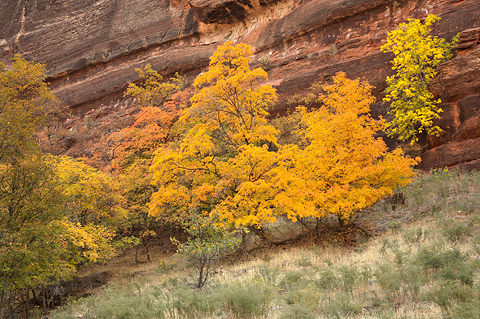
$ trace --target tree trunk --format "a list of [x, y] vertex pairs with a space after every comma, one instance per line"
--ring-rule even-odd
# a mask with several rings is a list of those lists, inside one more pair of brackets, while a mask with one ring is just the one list
[[345, 220], [339, 216], [337, 216], [340, 227], [343, 229], [345, 225]]
[[6, 303], [5, 300], [5, 293], [2, 292], [0, 296], [0, 318], [4, 318], [5, 308]]
[[241, 237], [242, 237], [241, 241], [240, 250], [239, 248], [240, 255], [238, 256], [239, 258], [246, 255], [247, 251], [247, 244], [246, 239], [248, 235], [248, 233], [246, 231], [242, 230], [241, 233]]
[[317, 217], [316, 220], [316, 225], [315, 230], [316, 236], [316, 240], [317, 242], [320, 238], [321, 231], [320, 228], [320, 218]]
[[256, 234], [261, 240], [262, 242], [266, 243], [267, 246], [270, 246], [272, 243], [270, 239], [270, 238], [267, 237], [263, 228], [261, 226], [259, 227], [251, 227], [250, 230]]
[[138, 244], [135, 248], [135, 263], [139, 263], [138, 254], [139, 245]]
[[46, 310], [47, 305], [46, 304], [47, 296], [47, 292], [45, 287], [43, 287], [42, 290], [42, 309], [45, 314], [47, 309]]
[[152, 261], [151, 262], [151, 257], [149, 247], [149, 243], [145, 241], [144, 246], [146, 254], [147, 263], [151, 263]]
[[29, 290], [27, 287], [25, 290], [25, 318], [28, 319], [29, 319]]
[[15, 312], [15, 294], [10, 291], [9, 292], [8, 301], [9, 315], [9, 319], [15, 319], [17, 318]]
[[211, 258], [210, 260], [207, 255], [206, 267], [205, 265], [204, 279], [202, 284], [202, 288], [205, 285], [208, 279], [210, 267]]
[[203, 280], [205, 264], [206, 264], [206, 259], [205, 261], [204, 257], [201, 257], [200, 261], [199, 270], [199, 274], [197, 286], [198, 289], [202, 288], [204, 283]]

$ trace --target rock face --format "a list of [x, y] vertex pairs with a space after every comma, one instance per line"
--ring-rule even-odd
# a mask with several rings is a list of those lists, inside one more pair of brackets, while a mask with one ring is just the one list
[[440, 124], [446, 133], [439, 138], [426, 140], [422, 166], [427, 168], [457, 165], [480, 168], [480, 45], [480, 2], [475, 0], [188, 0], [5, 0], [0, 3], [0, 59], [6, 63], [13, 53], [22, 53], [29, 59], [46, 63], [50, 82], [56, 96], [71, 108], [73, 117], [64, 124], [70, 131], [64, 138], [64, 153], [75, 156], [88, 155], [90, 143], [130, 123], [137, 106], [122, 95], [128, 82], [139, 80], [135, 69], [149, 63], [163, 75], [170, 75], [177, 71], [191, 82], [208, 64], [208, 59], [217, 46], [228, 40], [242, 41], [252, 46], [255, 53], [253, 64], [266, 68], [269, 75], [269, 83], [275, 86], [279, 94], [279, 102], [272, 112], [282, 114], [287, 108], [287, 102], [294, 94], [304, 92], [313, 82], [330, 79], [337, 71], [345, 71], [347, 76], [366, 78], [374, 87], [378, 102], [373, 107], [373, 115], [385, 115], [388, 106], [382, 100], [386, 76], [392, 74], [389, 61], [392, 57], [379, 51], [389, 31], [409, 18], [423, 18], [432, 12], [443, 19], [435, 25], [434, 34], [451, 39], [455, 34], [460, 33], [457, 56], [441, 66], [437, 77], [431, 87], [436, 96], [442, 99], [444, 112]]
[[428, 140], [429, 148], [423, 155], [426, 168], [433, 167], [458, 166], [468, 168], [480, 168], [480, 44], [480, 28], [476, 27], [465, 31], [461, 33], [456, 56], [451, 60], [443, 64], [435, 80], [431, 86], [432, 92], [442, 100], [445, 114], [439, 122], [446, 132], [440, 138]]

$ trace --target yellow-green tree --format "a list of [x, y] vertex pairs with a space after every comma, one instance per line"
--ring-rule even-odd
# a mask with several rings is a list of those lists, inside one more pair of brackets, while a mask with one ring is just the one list
[[35, 135], [37, 130], [48, 122], [51, 111], [55, 109], [55, 99], [45, 82], [45, 66], [31, 63], [18, 55], [12, 59], [12, 67], [8, 69], [0, 63], [0, 233], [0, 294], [7, 292], [13, 293], [19, 289], [45, 282], [51, 276], [60, 275], [68, 270], [60, 256], [61, 245], [59, 239], [62, 233], [56, 222], [62, 213], [59, 207], [61, 199], [52, 184], [53, 169], [39, 149]]
[[69, 251], [71, 255], [70, 261], [76, 265], [106, 260], [115, 256], [123, 241], [116, 241], [116, 231], [125, 229], [129, 226], [127, 222], [128, 214], [124, 207], [125, 201], [120, 188], [121, 184], [115, 178], [92, 167], [79, 160], [67, 157], [51, 158], [54, 166], [54, 176], [58, 187], [58, 191], [62, 198], [61, 206], [63, 214], [61, 224], [65, 227], [70, 245]]
[[423, 24], [417, 19], [409, 19], [407, 23], [400, 24], [397, 29], [389, 33], [386, 44], [381, 47], [382, 52], [392, 52], [395, 56], [391, 63], [396, 74], [387, 78], [387, 85], [385, 101], [391, 102], [389, 114], [393, 117], [390, 121], [386, 123], [386, 131], [389, 136], [396, 136], [403, 141], [410, 140], [412, 144], [418, 140], [418, 134], [425, 132], [429, 135], [438, 136], [442, 130], [434, 124], [435, 120], [440, 118], [440, 113], [444, 111], [439, 107], [440, 99], [435, 100], [433, 95], [428, 89], [428, 85], [437, 73], [436, 69], [440, 63], [451, 58], [451, 50], [456, 42], [456, 38], [450, 43], [444, 39], [429, 35], [434, 23], [441, 19], [434, 15], [429, 15]]
[[35, 156], [17, 159], [15, 164], [0, 163], [0, 227], [1, 231], [0, 242], [0, 294], [8, 293], [14, 295], [16, 291], [25, 288], [32, 288], [38, 285], [47, 284], [52, 277], [62, 278], [72, 274], [72, 268], [68, 261], [63, 259], [63, 228], [57, 223], [62, 217], [61, 205], [62, 201], [57, 189], [54, 184], [53, 169], [42, 156]]
[[291, 204], [285, 194], [289, 178], [283, 178], [278, 174], [282, 161], [280, 154], [276, 152], [278, 131], [267, 121], [267, 108], [273, 105], [276, 100], [276, 92], [270, 85], [260, 85], [268, 76], [262, 68], [251, 70], [249, 66], [251, 51], [247, 45], [227, 42], [218, 48], [211, 58], [208, 71], [197, 77], [194, 83], [195, 93], [191, 100], [192, 105], [180, 119], [180, 123], [185, 127], [186, 133], [183, 139], [157, 151], [151, 168], [154, 174], [153, 181], [158, 187], [158, 191], [153, 194], [150, 204], [150, 212], [153, 216], [173, 220], [188, 219], [189, 215], [213, 214], [218, 215], [220, 219], [239, 226], [258, 226], [262, 223], [274, 220], [276, 215], [289, 211]]
[[79, 166], [71, 161], [61, 160], [42, 153], [36, 141], [36, 134], [38, 130], [51, 122], [59, 108], [45, 81], [45, 67], [40, 64], [31, 63], [19, 56], [15, 56], [10, 70], [0, 63], [0, 257], [0, 317], [15, 317], [15, 304], [19, 291], [25, 291], [71, 276], [79, 264], [100, 260], [111, 255], [113, 234], [118, 224], [111, 225], [117, 215], [116, 210], [121, 203], [114, 198], [111, 181], [107, 181], [92, 171], [85, 170], [72, 174]]
[[296, 176], [304, 181], [303, 186], [295, 190], [305, 195], [306, 210], [300, 213], [300, 217], [312, 216], [320, 218], [331, 214], [336, 215], [341, 223], [349, 220], [354, 213], [373, 204], [384, 196], [393, 192], [397, 187], [407, 185], [415, 174], [411, 167], [418, 161], [403, 155], [399, 148], [389, 153], [383, 140], [374, 136], [383, 127], [383, 120], [374, 120], [369, 114], [370, 106], [374, 99], [371, 93], [371, 86], [364, 82], [347, 79], [344, 73], [339, 72], [333, 79], [334, 84], [322, 86], [325, 93], [319, 96], [324, 105], [318, 109], [308, 111], [304, 108], [300, 108], [302, 118], [298, 132], [303, 138], [301, 145], [286, 146], [282, 151], [292, 159], [292, 165]]
[[35, 134], [38, 128], [45, 126], [52, 118], [53, 113], [58, 109], [56, 100], [45, 81], [45, 66], [41, 64], [36, 64], [26, 61], [21, 55], [15, 55], [12, 61], [12, 68], [8, 70], [2, 62], [0, 65], [0, 161], [5, 162], [13, 161], [38, 150], [38, 146], [35, 139]]
[[8, 305], [11, 312], [18, 292], [24, 289], [36, 289], [56, 281], [69, 278], [76, 273], [77, 266], [105, 260], [112, 257], [124, 247], [125, 242], [116, 240], [116, 231], [124, 226], [125, 217], [121, 198], [112, 178], [82, 163], [69, 158], [58, 158], [41, 154], [32, 154], [31, 156], [18, 159], [14, 164], [0, 163], [0, 295], [3, 305]]

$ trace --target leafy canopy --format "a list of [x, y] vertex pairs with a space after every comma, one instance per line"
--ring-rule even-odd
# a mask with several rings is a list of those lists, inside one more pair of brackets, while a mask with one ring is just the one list
[[3, 63], [0, 63], [0, 161], [5, 161], [14, 160], [39, 149], [35, 139], [35, 133], [37, 129], [47, 124], [51, 118], [52, 113], [57, 110], [56, 100], [45, 82], [45, 66], [41, 64], [35, 64], [27, 61], [20, 55], [15, 55], [12, 61], [12, 65], [11, 69], [7, 69]]
[[13, 294], [20, 289], [32, 288], [71, 276], [79, 264], [98, 261], [110, 257], [115, 249], [112, 239], [122, 217], [121, 201], [115, 194], [114, 181], [82, 163], [66, 158], [58, 158], [43, 154], [37, 144], [36, 135], [37, 131], [51, 122], [59, 108], [45, 81], [45, 66], [27, 61], [20, 56], [15, 56], [10, 70], [0, 63], [0, 257], [0, 294], [6, 292]]
[[132, 125], [123, 129], [114, 135], [115, 143], [115, 156], [113, 160], [115, 168], [121, 171], [138, 161], [142, 162], [145, 159], [150, 159], [154, 151], [163, 144], [173, 139], [176, 135], [174, 124], [181, 114], [184, 103], [185, 93], [181, 92], [186, 80], [178, 74], [168, 80], [164, 80], [162, 76], [151, 68], [151, 65], [147, 64], [144, 69], [136, 69], [140, 77], [145, 81], [138, 85], [134, 83], [129, 83], [124, 95], [134, 97], [140, 108], [139, 112], [134, 115], [135, 121]]
[[293, 122], [300, 123], [296, 134], [300, 139], [300, 145], [290, 144], [278, 145], [277, 138], [279, 131], [268, 122], [266, 107], [277, 101], [274, 89], [268, 85], [261, 86], [259, 82], [267, 76], [262, 69], [249, 70], [248, 64], [251, 53], [247, 45], [228, 42], [219, 48], [211, 58], [210, 69], [195, 80], [196, 93], [191, 99], [192, 105], [179, 120], [186, 133], [183, 139], [157, 150], [152, 168], [153, 180], [158, 189], [151, 198], [150, 212], [153, 216], [175, 220], [189, 219], [192, 214], [217, 216], [223, 221], [239, 227], [250, 226], [259, 227], [262, 223], [274, 221], [276, 216], [283, 215], [295, 220], [299, 217], [335, 215], [341, 220], [348, 220], [355, 212], [372, 204], [398, 187], [407, 184], [415, 174], [411, 168], [417, 161], [403, 155], [400, 149], [390, 153], [382, 139], [373, 137], [383, 126], [383, 121], [375, 121], [369, 114], [371, 104], [374, 100], [369, 85], [358, 80], [348, 80], [342, 72], [334, 76], [334, 84], [321, 86], [325, 93], [315, 98], [324, 104], [320, 109], [309, 112], [302, 107]]
[[175, 125], [191, 95], [189, 90], [182, 90], [186, 80], [177, 74], [169, 79], [165, 79], [148, 65], [143, 69], [135, 69], [144, 81], [139, 84], [130, 83], [124, 95], [133, 97], [140, 109], [134, 116], [135, 122], [131, 125], [112, 135], [111, 139], [114, 141], [114, 155], [112, 166], [122, 185], [122, 190], [129, 212], [129, 220], [131, 224], [131, 233], [137, 237], [145, 249], [148, 263], [151, 261], [149, 249], [149, 240], [157, 235], [154, 229], [160, 224], [151, 216], [149, 216], [147, 204], [155, 188], [151, 183], [152, 173], [148, 170], [152, 162], [153, 152], [163, 145], [177, 139], [179, 131]]
[[0, 290], [14, 290], [27, 287], [32, 288], [55, 280], [64, 279], [73, 275], [78, 265], [105, 260], [114, 256], [124, 246], [124, 242], [115, 240], [116, 231], [125, 226], [125, 212], [122, 207], [123, 202], [118, 189], [118, 184], [109, 176], [67, 156], [61, 158], [39, 154], [31, 157], [20, 159], [13, 165], [0, 163], [0, 226], [1, 230], [0, 243], [0, 280], [4, 283]]
[[157, 71], [153, 70], [150, 64], [147, 64], [144, 69], [135, 69], [138, 73], [141, 79], [145, 79], [142, 85], [137, 85], [134, 83], [129, 83], [128, 87], [124, 94], [126, 96], [131, 96], [136, 98], [138, 103], [141, 107], [154, 106], [161, 106], [173, 94], [183, 88], [185, 81], [177, 72], [174, 77], [170, 78], [170, 81], [165, 81], [161, 75]]
[[415, 174], [411, 168], [417, 161], [403, 155], [400, 149], [389, 153], [383, 140], [374, 136], [383, 127], [383, 121], [376, 121], [369, 114], [370, 106], [374, 99], [371, 93], [371, 87], [368, 83], [347, 79], [343, 72], [335, 74], [332, 85], [323, 85], [324, 93], [318, 97], [324, 104], [321, 108], [309, 111], [302, 107], [298, 108], [302, 116], [298, 133], [303, 139], [301, 145], [286, 146], [283, 152], [288, 153], [292, 160], [292, 169], [295, 175], [303, 181], [303, 187], [296, 190], [304, 195], [303, 199], [307, 209], [300, 214], [301, 217], [311, 216], [322, 217], [333, 213], [341, 220], [348, 220], [356, 212], [373, 204], [384, 196], [393, 192], [397, 187], [406, 185]]
[[437, 73], [436, 69], [440, 63], [451, 58], [451, 50], [457, 42], [456, 38], [450, 43], [444, 39], [429, 35], [434, 23], [441, 19], [434, 15], [429, 15], [423, 24], [417, 19], [409, 19], [407, 23], [403, 23], [395, 30], [389, 33], [386, 44], [381, 47], [382, 52], [392, 52], [395, 56], [392, 62], [396, 74], [387, 78], [387, 85], [385, 101], [392, 102], [389, 113], [393, 119], [386, 124], [386, 131], [389, 136], [396, 136], [403, 141], [410, 140], [412, 144], [418, 140], [417, 134], [425, 132], [429, 135], [438, 136], [442, 131], [438, 126], [434, 125], [434, 120], [439, 119], [443, 110], [439, 107], [440, 99], [435, 100], [432, 93], [428, 89], [428, 85]]
[[218, 48], [210, 60], [209, 70], [194, 81], [195, 93], [191, 99], [192, 105], [179, 120], [186, 132], [183, 140], [157, 150], [152, 168], [154, 174], [153, 181], [158, 187], [158, 191], [152, 195], [149, 212], [154, 216], [173, 220], [187, 219], [190, 214], [217, 214], [221, 220], [240, 226], [257, 226], [266, 221], [272, 221], [280, 212], [287, 209], [287, 199], [278, 200], [285, 193], [286, 181], [279, 174], [279, 163], [283, 161], [279, 153], [273, 151], [277, 146], [277, 131], [267, 120], [267, 108], [276, 102], [276, 92], [271, 86], [260, 83], [268, 78], [266, 72], [260, 68], [251, 70], [249, 66], [251, 51], [247, 45], [228, 42]]

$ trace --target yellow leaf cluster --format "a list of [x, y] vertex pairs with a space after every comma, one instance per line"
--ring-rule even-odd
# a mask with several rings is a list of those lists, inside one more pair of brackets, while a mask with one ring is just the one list
[[180, 119], [180, 123], [189, 128], [185, 136], [180, 142], [157, 150], [152, 168], [153, 174], [153, 181], [159, 190], [152, 196], [150, 204], [150, 213], [155, 216], [170, 219], [185, 218], [188, 214], [211, 213], [219, 214], [221, 218], [237, 225], [258, 225], [263, 222], [273, 220], [278, 213], [274, 204], [276, 196], [283, 191], [277, 184], [277, 172], [275, 168], [279, 161], [279, 154], [268, 148], [276, 147], [278, 131], [267, 121], [267, 108], [276, 102], [276, 91], [270, 86], [259, 84], [268, 77], [261, 68], [250, 70], [249, 66], [251, 51], [247, 45], [227, 42], [217, 50], [211, 58], [209, 70], [195, 79], [195, 94], [191, 99], [192, 105]]
[[333, 84], [321, 86], [324, 93], [315, 98], [323, 103], [321, 109], [310, 111], [300, 107], [294, 117], [299, 125], [296, 134], [301, 137], [301, 144], [278, 144], [279, 131], [267, 120], [267, 108], [276, 101], [275, 89], [260, 83], [268, 77], [263, 69], [250, 70], [249, 65], [251, 52], [247, 45], [228, 42], [217, 50], [210, 60], [209, 70], [195, 79], [195, 94], [191, 99], [192, 105], [179, 120], [186, 133], [180, 141], [171, 143], [157, 150], [151, 168], [154, 184], [158, 189], [151, 198], [149, 206], [151, 216], [177, 222], [201, 215], [217, 216], [223, 223], [241, 227], [259, 227], [262, 223], [274, 221], [277, 216], [282, 215], [294, 220], [300, 217], [320, 217], [333, 214], [346, 221], [356, 212], [372, 204], [398, 187], [407, 184], [414, 175], [412, 167], [417, 161], [403, 155], [400, 149], [390, 153], [382, 139], [373, 137], [384, 125], [384, 120], [374, 120], [369, 114], [374, 99], [371, 93], [371, 86], [358, 80], [348, 80], [343, 72], [336, 75]]
[[162, 76], [157, 71], [153, 70], [150, 64], [147, 64], [144, 69], [136, 69], [140, 77], [145, 82], [141, 85], [137, 85], [134, 83], [129, 83], [128, 87], [123, 96], [131, 96], [137, 99], [138, 103], [141, 107], [154, 106], [161, 106], [165, 101], [169, 97], [175, 92], [181, 89], [184, 85], [185, 80], [177, 73], [168, 81], [164, 81]]
[[344, 220], [348, 220], [355, 212], [371, 205], [384, 196], [391, 193], [396, 188], [407, 184], [415, 174], [411, 168], [418, 161], [403, 155], [400, 149], [389, 153], [383, 139], [373, 137], [377, 131], [382, 128], [383, 120], [375, 120], [369, 115], [370, 105], [374, 100], [371, 94], [371, 87], [366, 83], [347, 79], [344, 73], [337, 73], [333, 80], [334, 84], [324, 86], [325, 94], [320, 96], [324, 106], [316, 110], [308, 111], [303, 108], [299, 110], [303, 115], [300, 133], [303, 137], [303, 147], [290, 151], [294, 164], [295, 175], [301, 176], [304, 182], [302, 189], [307, 201], [313, 203], [312, 210], [302, 212], [301, 216], [309, 216], [322, 217], [329, 214], [333, 214]]
[[116, 232], [104, 226], [91, 224], [83, 225], [79, 223], [72, 222], [67, 219], [64, 219], [58, 222], [64, 231], [64, 235], [67, 241], [71, 243], [70, 251], [79, 250], [79, 255], [73, 254], [72, 253], [71, 258], [76, 258], [75, 263], [91, 263], [110, 258], [115, 255], [115, 248], [110, 244]]
[[387, 42], [380, 48], [384, 52], [392, 52], [395, 56], [392, 62], [392, 69], [397, 73], [387, 78], [387, 85], [385, 101], [391, 102], [389, 114], [392, 118], [386, 125], [386, 131], [389, 136], [395, 136], [404, 141], [410, 140], [412, 144], [418, 140], [418, 134], [425, 132], [430, 135], [438, 136], [442, 131], [438, 126], [434, 125], [434, 121], [439, 118], [443, 110], [439, 107], [440, 99], [435, 100], [433, 95], [428, 89], [428, 84], [437, 74], [436, 68], [443, 62], [451, 58], [451, 51], [457, 41], [455, 37], [451, 43], [442, 38], [434, 37], [429, 35], [434, 23], [441, 19], [434, 15], [429, 15], [423, 24], [417, 19], [409, 19], [407, 23], [400, 24], [397, 29], [388, 34]]

